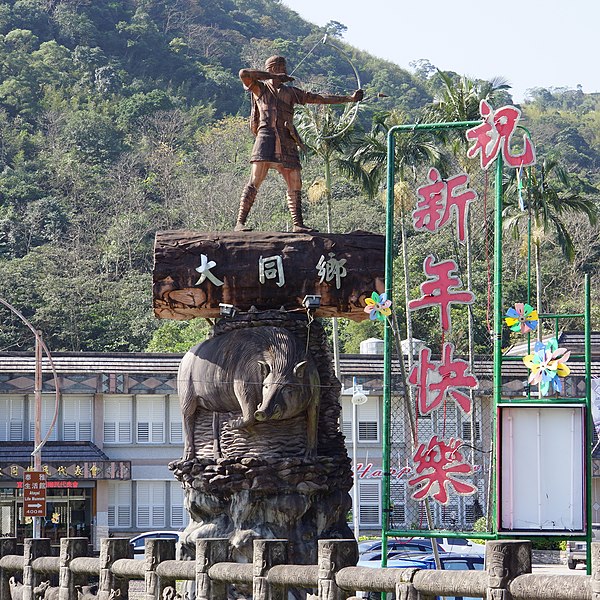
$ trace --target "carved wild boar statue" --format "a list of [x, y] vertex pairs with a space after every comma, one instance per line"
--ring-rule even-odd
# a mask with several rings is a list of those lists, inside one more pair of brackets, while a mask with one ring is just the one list
[[[306, 413], [307, 419], [307, 456], [315, 456], [317, 441], [317, 427], [320, 391], [318, 370], [301, 342], [287, 329], [270, 326], [261, 326], [234, 330], [215, 336], [194, 347], [185, 354], [180, 364], [178, 375], [178, 391], [183, 418], [184, 438], [184, 460], [195, 458], [194, 435], [195, 414], [198, 408], [214, 413], [241, 412], [241, 417], [230, 422], [230, 426], [237, 428], [250, 428], [260, 422], [285, 420]], [[212, 430], [217, 441], [219, 431]], [[215, 442], [215, 453], [219, 452]]]

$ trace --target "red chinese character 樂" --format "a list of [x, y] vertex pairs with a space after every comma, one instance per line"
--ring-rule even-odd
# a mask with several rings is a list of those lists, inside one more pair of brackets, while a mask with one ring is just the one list
[[444, 505], [448, 503], [449, 497], [448, 493], [452, 489], [460, 495], [469, 495], [477, 492], [477, 487], [456, 478], [461, 475], [469, 475], [473, 473], [473, 469], [471, 465], [464, 461], [464, 457], [460, 451], [460, 446], [464, 443], [459, 439], [451, 438], [447, 443], [434, 435], [427, 444], [423, 443], [419, 444], [413, 458], [416, 465], [416, 476], [408, 481], [408, 486], [417, 488], [412, 495], [412, 499], [419, 500], [429, 496]]
[[424, 273], [430, 279], [419, 286], [423, 297], [408, 302], [409, 311], [436, 305], [440, 305], [442, 331], [446, 332], [451, 329], [450, 304], [471, 304], [476, 296], [470, 291], [459, 291], [454, 289], [462, 284], [460, 278], [450, 275], [459, 268], [454, 260], [447, 260], [436, 263], [433, 254], [425, 257], [424, 266]]

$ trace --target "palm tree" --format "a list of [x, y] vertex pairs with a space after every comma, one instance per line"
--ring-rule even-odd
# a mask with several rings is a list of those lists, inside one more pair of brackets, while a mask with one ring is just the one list
[[[409, 191], [406, 179], [407, 172], [414, 174], [416, 166], [427, 164], [440, 166], [443, 162], [443, 157], [432, 136], [428, 133], [421, 130], [415, 130], [397, 138], [395, 152], [395, 172], [397, 176], [396, 188], [394, 191], [395, 205], [400, 217], [400, 241], [403, 266], [405, 302], [407, 306], [410, 299], [410, 285], [406, 227], [407, 218], [413, 197]], [[402, 112], [394, 111], [374, 117], [372, 130], [354, 145], [351, 154], [339, 162], [340, 169], [347, 175], [359, 182], [369, 197], [374, 197], [380, 190], [386, 178], [387, 168], [387, 135], [392, 126], [406, 124], [406, 117]], [[406, 311], [406, 319], [407, 337], [410, 343], [412, 339], [412, 323], [410, 311]], [[412, 362], [412, 353], [409, 349], [408, 358], [410, 368]]]
[[[506, 80], [500, 77], [496, 77], [486, 81], [482, 80], [473, 80], [463, 76], [455, 80], [450, 74], [437, 70], [441, 83], [441, 87], [433, 102], [426, 110], [426, 122], [446, 122], [479, 120], [481, 116], [479, 110], [480, 102], [484, 99], [493, 104], [510, 102], [510, 96], [508, 92], [510, 86]], [[464, 146], [467, 141], [461, 136]]]
[[[431, 122], [453, 122], [476, 121], [481, 119], [479, 107], [481, 100], [486, 100], [492, 104], [504, 104], [511, 100], [508, 91], [510, 87], [504, 79], [497, 77], [487, 81], [476, 81], [463, 76], [457, 79], [449, 74], [438, 70], [438, 74], [441, 85], [439, 92], [431, 105], [426, 111], [426, 121]], [[467, 158], [467, 140], [463, 131], [451, 130], [450, 136], [442, 131], [440, 136], [443, 141], [450, 143], [452, 151], [461, 169], [470, 175], [477, 166]], [[467, 216], [465, 241], [467, 288], [472, 290], [472, 240], [470, 212]], [[473, 306], [468, 304], [468, 355], [470, 368], [473, 372], [474, 362], [474, 325]], [[474, 460], [476, 445], [476, 414], [473, 390], [469, 390], [472, 408], [471, 415], [471, 440], [472, 456]], [[488, 510], [488, 528], [490, 525], [491, 511]]]
[[297, 119], [297, 128], [303, 141], [306, 151], [315, 155], [322, 160], [324, 171], [324, 184], [323, 194], [327, 203], [327, 231], [332, 232], [331, 209], [332, 167], [340, 161], [354, 136], [353, 123], [345, 121], [350, 117], [350, 110], [355, 107], [346, 108], [340, 117], [329, 105], [320, 105], [316, 107], [303, 107], [298, 110]]
[[[324, 175], [324, 187], [323, 192], [326, 202], [327, 233], [332, 233], [331, 197], [332, 181], [331, 177], [333, 164], [339, 161], [353, 136], [353, 128], [354, 118], [351, 111], [352, 107], [347, 106], [342, 115], [338, 116], [329, 105], [319, 105], [312, 108], [306, 106], [298, 111], [297, 128], [303, 141], [306, 151], [313, 153], [323, 161]], [[336, 376], [340, 377], [339, 340], [338, 319], [333, 317], [332, 322], [334, 365]]]
[[[565, 258], [571, 262], [575, 257], [576, 249], [567, 225], [568, 218], [573, 215], [585, 215], [592, 226], [597, 222], [598, 208], [592, 199], [585, 197], [574, 191], [571, 180], [568, 174], [555, 158], [544, 158], [541, 164], [528, 168], [524, 183], [526, 194], [524, 210], [520, 209], [514, 176], [504, 200], [503, 219], [503, 227], [517, 239], [523, 236], [531, 235], [534, 257], [536, 284], [536, 309], [541, 313], [542, 284], [541, 259], [542, 244], [549, 235], [554, 236]], [[541, 328], [538, 328], [538, 337], [541, 337]]]

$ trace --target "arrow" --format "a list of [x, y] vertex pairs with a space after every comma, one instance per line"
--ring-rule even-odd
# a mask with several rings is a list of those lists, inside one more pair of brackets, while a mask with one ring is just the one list
[[40, 508], [44, 505], [39, 503], [38, 503], [36, 504], [29, 504], [29, 507], [32, 508]]

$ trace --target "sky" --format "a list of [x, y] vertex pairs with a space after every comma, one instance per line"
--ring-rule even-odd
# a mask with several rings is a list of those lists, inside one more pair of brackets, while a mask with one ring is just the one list
[[411, 61], [426, 59], [439, 69], [453, 71], [473, 78], [488, 79], [499, 76], [509, 81], [514, 102], [522, 102], [529, 87], [564, 87], [575, 89], [580, 85], [585, 93], [600, 92], [600, 70], [597, 64], [600, 53], [600, 2], [596, 0], [529, 0], [494, 2], [471, 0], [414, 0], [408, 3], [401, 0], [283, 0], [283, 4], [295, 11], [304, 19], [320, 26], [332, 20], [340, 22], [348, 28], [342, 39], [351, 45], [409, 70]]

